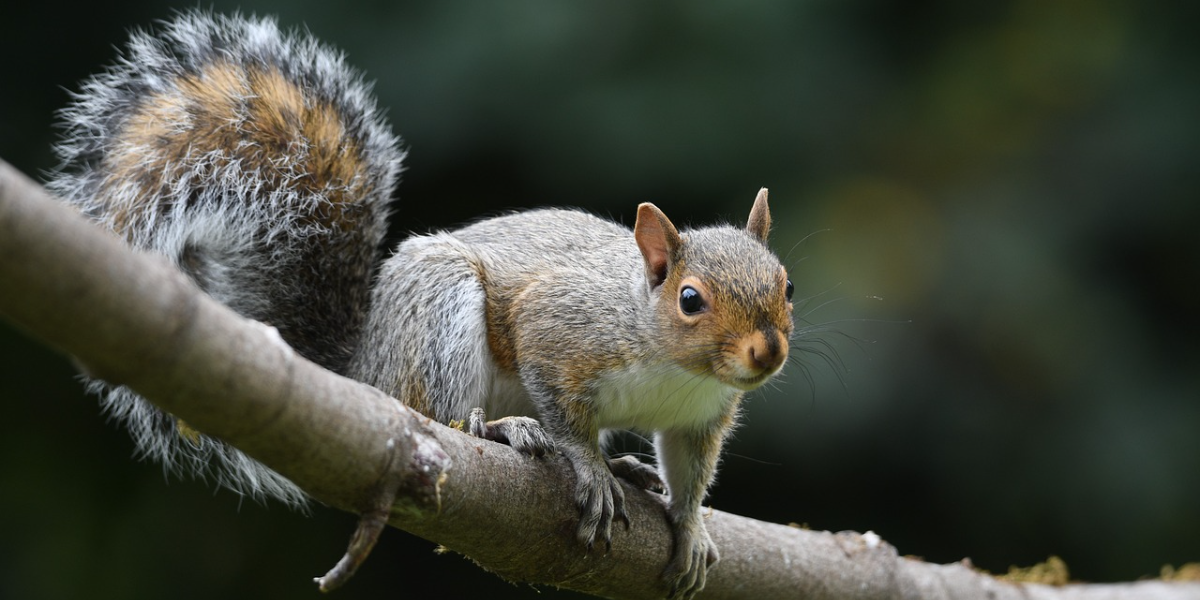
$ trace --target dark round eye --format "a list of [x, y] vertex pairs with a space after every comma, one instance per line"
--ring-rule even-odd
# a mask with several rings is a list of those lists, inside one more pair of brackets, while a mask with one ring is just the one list
[[694, 315], [704, 310], [705, 306], [702, 296], [697, 290], [690, 286], [684, 286], [681, 290], [680, 294], [679, 305], [682, 312], [688, 315]]
[[785, 292], [786, 298], [789, 302], [792, 300], [794, 292], [794, 287], [792, 282], [789, 278], [786, 282]]

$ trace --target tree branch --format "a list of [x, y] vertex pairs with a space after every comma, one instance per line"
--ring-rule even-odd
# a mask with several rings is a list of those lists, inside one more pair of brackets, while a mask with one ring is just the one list
[[[270, 327], [246, 320], [207, 297], [162, 258], [134, 253], [118, 239], [97, 229], [4, 162], [0, 160], [0, 313], [33, 335], [80, 361], [92, 376], [128, 386], [200, 430], [226, 440], [291, 479], [322, 503], [357, 513], [379, 511], [379, 499], [394, 491], [387, 523], [458, 551], [506, 579], [548, 584], [611, 597], [659, 598], [659, 576], [671, 551], [661, 495], [627, 489], [631, 529], [615, 531], [611, 554], [587, 553], [574, 542], [573, 474], [564, 459], [538, 460], [425, 419], [374, 388], [335, 375], [297, 356]], [[1004, 582], [960, 564], [936, 565], [905, 558], [872, 534], [814, 532], [712, 511], [707, 526], [723, 556], [702, 596], [706, 598], [890, 598], [899, 597], [1080, 598], [1200, 598], [1200, 584], [1147, 581], [1126, 584], [1053, 586]]]

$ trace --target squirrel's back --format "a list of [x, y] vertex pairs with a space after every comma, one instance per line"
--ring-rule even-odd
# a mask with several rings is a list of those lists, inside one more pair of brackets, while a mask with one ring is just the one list
[[[358, 341], [369, 298], [369, 288], [403, 154], [360, 75], [345, 64], [342, 56], [306, 35], [283, 33], [272, 19], [216, 15], [190, 10], [163, 24], [157, 33], [136, 32], [114, 66], [86, 81], [62, 114], [65, 131], [55, 150], [62, 162], [47, 187], [137, 248], [165, 254], [212, 296], [244, 315], [273, 325], [302, 356], [341, 372]], [[109, 413], [128, 423], [143, 452], [168, 464], [216, 462], [217, 477], [239, 491], [294, 499], [295, 492], [274, 487], [291, 485], [228, 447], [184, 428], [127, 390], [101, 386]]]

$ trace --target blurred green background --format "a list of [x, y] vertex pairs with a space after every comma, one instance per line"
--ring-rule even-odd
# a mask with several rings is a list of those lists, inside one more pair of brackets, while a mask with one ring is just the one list
[[[374, 78], [379, 99], [410, 150], [393, 232], [427, 231], [505, 209], [544, 205], [582, 206], [631, 224], [637, 202], [654, 201], [678, 223], [745, 218], [757, 187], [769, 186], [776, 225], [773, 241], [797, 284], [797, 316], [813, 327], [794, 343], [799, 359], [774, 386], [753, 395], [710, 499], [716, 507], [744, 515], [831, 530], [874, 530], [905, 553], [944, 563], [966, 558], [993, 572], [1060, 554], [1078, 579], [1113, 582], [1157, 574], [1162, 565], [1200, 560], [1200, 364], [1197, 280], [1200, 275], [1200, 83], [1196, 4], [1107, 1], [982, 3], [846, 1], [766, 2], [404, 2], [212, 1], [215, 10], [275, 14], [286, 27], [305, 26]], [[352, 516], [317, 507], [311, 517], [243, 501], [206, 483], [165, 478], [159, 466], [134, 461], [132, 444], [81, 391], [68, 360], [0, 324], [0, 486], [0, 598], [318, 597], [309, 579], [334, 564], [354, 523]], [[20, 3], [6, 8], [0, 43], [8, 72], [0, 99], [0, 156], [32, 175], [52, 167], [53, 115], [81, 79], [111, 61], [130, 28], [170, 16], [170, 2]], [[574, 595], [503, 582], [456, 555], [436, 556], [431, 543], [391, 530], [341, 599], [421, 594], [526, 598]]]

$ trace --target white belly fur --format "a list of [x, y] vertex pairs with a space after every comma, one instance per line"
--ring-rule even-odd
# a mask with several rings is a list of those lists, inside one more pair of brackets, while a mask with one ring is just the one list
[[711, 422], [724, 412], [738, 390], [721, 382], [714, 377], [692, 373], [672, 364], [665, 364], [649, 367], [633, 367], [611, 372], [601, 377], [595, 392], [595, 405], [598, 409], [598, 424], [600, 428], [632, 428], [647, 431], [656, 431], [694, 428]]

